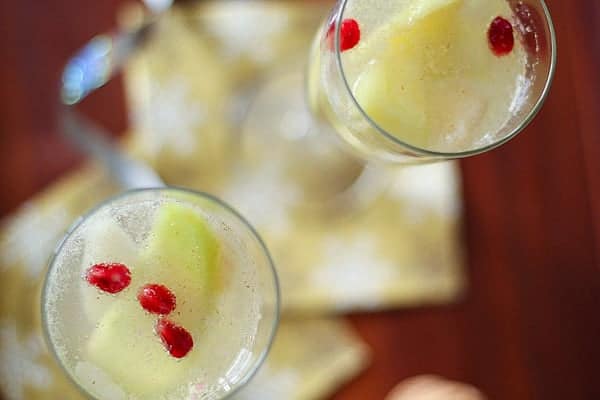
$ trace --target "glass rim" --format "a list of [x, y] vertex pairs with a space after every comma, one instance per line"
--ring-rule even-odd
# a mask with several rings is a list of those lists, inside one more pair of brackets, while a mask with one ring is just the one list
[[462, 158], [479, 154], [486, 152], [502, 145], [514, 138], [531, 123], [540, 110], [548, 95], [555, 75], [557, 60], [557, 46], [556, 33], [550, 12], [544, 0], [535, 0], [541, 5], [544, 15], [544, 20], [547, 24], [550, 37], [550, 63], [548, 72], [545, 78], [544, 86], [531, 109], [518, 125], [500, 139], [484, 146], [479, 147], [468, 150], [455, 152], [449, 152], [430, 150], [407, 143], [392, 134], [384, 129], [376, 122], [368, 114], [359, 103], [354, 94], [349, 83], [343, 66], [340, 35], [343, 18], [347, 5], [350, 0], [339, 0], [341, 3], [334, 19], [336, 26], [334, 38], [334, 44], [336, 64], [342, 79], [345, 89], [349, 94], [353, 104], [368, 123], [372, 127], [380, 134], [393, 143], [398, 145], [419, 156], [423, 156], [437, 158]]
[[245, 387], [256, 374], [266, 359], [273, 345], [281, 317], [281, 292], [279, 279], [273, 259], [263, 239], [254, 227], [246, 218], [230, 205], [212, 194], [187, 188], [172, 186], [160, 187], [137, 188], [124, 191], [103, 200], [77, 218], [67, 230], [56, 246], [48, 262], [48, 268], [44, 277], [40, 301], [42, 326], [44, 340], [52, 356], [68, 379], [82, 395], [91, 400], [102, 400], [91, 394], [79, 384], [65, 366], [58, 354], [50, 335], [46, 310], [46, 303], [48, 287], [48, 278], [55, 265], [56, 259], [67, 241], [84, 222], [103, 207], [112, 202], [133, 194], [148, 192], [183, 192], [201, 197], [220, 206], [240, 220], [249, 230], [252, 236], [256, 239], [266, 258], [271, 272], [275, 294], [275, 317], [271, 326], [267, 344], [243, 378], [239, 380], [237, 386], [221, 399], [229, 398]]

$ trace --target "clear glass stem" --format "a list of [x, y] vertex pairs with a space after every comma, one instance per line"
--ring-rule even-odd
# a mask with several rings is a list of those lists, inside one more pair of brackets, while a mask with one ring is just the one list
[[329, 215], [333, 211], [346, 213], [365, 207], [384, 191], [387, 173], [386, 167], [362, 160], [350, 151], [329, 122], [314, 114], [310, 108], [306, 96], [306, 75], [301, 62], [290, 64], [261, 87], [248, 110], [246, 120], [242, 123], [241, 150], [241, 162], [244, 169], [257, 168], [276, 169], [284, 182], [293, 184], [300, 195], [297, 206], [318, 211], [323, 211]]

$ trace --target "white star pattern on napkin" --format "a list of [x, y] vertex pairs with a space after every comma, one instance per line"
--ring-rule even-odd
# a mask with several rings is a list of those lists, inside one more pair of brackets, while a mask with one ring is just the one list
[[454, 163], [446, 162], [438, 162], [438, 163], [401, 167], [390, 192], [394, 198], [404, 201], [412, 210], [413, 214], [423, 214], [423, 211], [434, 211], [444, 216], [451, 217], [458, 217], [460, 213], [460, 195], [456, 192], [460, 186], [458, 174]]
[[247, 57], [256, 62], [268, 62], [275, 54], [271, 42], [286, 30], [289, 23], [287, 14], [283, 13], [274, 19], [273, 10], [267, 11], [249, 4], [245, 7], [244, 2], [236, 2], [230, 7], [222, 7], [223, 18], [216, 18], [202, 21], [202, 28], [208, 31], [219, 39], [219, 47], [224, 60], [238, 60], [243, 57]]
[[17, 328], [15, 324], [4, 321], [0, 323], [0, 386], [7, 397], [7, 400], [25, 400], [24, 389], [25, 384], [38, 388], [43, 388], [48, 387], [51, 383], [51, 377], [50, 373], [45, 366], [41, 365], [38, 360], [40, 356], [45, 353], [44, 347], [39, 336], [31, 334], [21, 341], [17, 336]]
[[336, 237], [330, 237], [325, 240], [325, 248], [322, 261], [316, 268], [311, 277], [311, 284], [329, 294], [339, 309], [343, 310], [356, 306], [360, 308], [374, 307], [383, 301], [381, 288], [389, 285], [389, 281], [394, 277], [394, 264], [382, 258], [377, 249], [377, 239], [373, 234], [367, 233], [356, 234], [352, 239], [347, 240]]
[[165, 83], [152, 82], [149, 86], [147, 102], [134, 113], [134, 122], [143, 137], [139, 142], [143, 150], [146, 154], [154, 156], [164, 149], [170, 149], [181, 155], [190, 155], [196, 150], [198, 143], [197, 129], [206, 121], [206, 108], [189, 93], [189, 86], [182, 77], [175, 77]]
[[[37, 281], [41, 272], [48, 263], [48, 258], [57, 245], [60, 238], [71, 221], [67, 211], [61, 208], [44, 212], [36, 206], [29, 205], [7, 228], [7, 235], [5, 239], [0, 245], [0, 269], [18, 266], [20, 262], [29, 276]], [[34, 251], [32, 251], [32, 242], [34, 245]]]
[[300, 381], [298, 375], [295, 370], [288, 368], [273, 370], [268, 365], [264, 365], [248, 385], [242, 389], [238, 394], [233, 397], [234, 400], [254, 400], [258, 399], [265, 400], [278, 400], [294, 398], [295, 390]]
[[283, 169], [278, 167], [276, 163], [264, 163], [257, 168], [250, 171], [242, 171], [230, 184], [223, 195], [224, 199], [233, 205], [258, 229], [267, 229], [275, 234], [280, 234], [286, 232], [290, 229], [290, 208], [300, 200], [301, 190], [286, 178], [282, 173]]

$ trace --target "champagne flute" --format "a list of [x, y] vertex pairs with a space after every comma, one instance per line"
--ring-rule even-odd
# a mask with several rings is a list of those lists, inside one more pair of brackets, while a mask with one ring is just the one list
[[468, 157], [488, 151], [512, 139], [528, 125], [540, 109], [549, 91], [556, 67], [556, 39], [549, 11], [543, 0], [401, 0], [389, 1], [339, 0], [319, 29], [311, 48], [306, 71], [301, 71], [297, 60], [284, 67], [279, 75], [265, 85], [249, 109], [242, 137], [254, 158], [241, 158], [242, 165], [249, 165], [262, 158], [281, 170], [301, 187], [305, 203], [332, 204], [339, 210], [341, 204], [366, 205], [385, 186], [387, 169], [394, 166]]
[[152, 399], [227, 398], [248, 382], [263, 362], [272, 343], [279, 319], [279, 286], [271, 258], [263, 242], [251, 225], [233, 209], [211, 195], [182, 189], [164, 187], [151, 189], [132, 189], [105, 201], [75, 223], [58, 247], [50, 262], [42, 293], [42, 320], [47, 343], [64, 371], [87, 398], [101, 400], [139, 398]]

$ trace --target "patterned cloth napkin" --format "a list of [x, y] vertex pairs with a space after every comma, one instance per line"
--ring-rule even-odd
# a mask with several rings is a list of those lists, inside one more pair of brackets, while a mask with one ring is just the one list
[[[160, 23], [157, 34], [126, 68], [125, 80], [133, 127], [123, 148], [152, 165], [169, 184], [191, 187], [220, 195], [239, 209], [261, 232], [275, 259], [281, 280], [284, 316], [273, 350], [259, 374], [235, 399], [321, 399], [366, 366], [369, 351], [342, 321], [324, 314], [360, 309], [376, 309], [453, 301], [464, 288], [458, 230], [461, 218], [460, 184], [455, 164], [447, 163], [398, 169], [389, 174], [390, 189], [352, 217], [336, 219], [314, 218], [293, 208], [294, 184], [278, 174], [277, 168], [249, 171], [246, 177], [235, 173], [239, 127], [255, 89], [296, 55], [305, 53], [321, 17], [328, 11], [319, 5], [277, 2], [217, 1], [172, 10]], [[74, 389], [47, 350], [41, 334], [40, 293], [47, 262], [67, 228], [88, 209], [119, 190], [99, 165], [92, 164], [65, 176], [0, 224], [0, 396], [9, 400], [80, 399], [81, 395]], [[138, 11], [129, 8], [124, 19], [128, 24]]]

